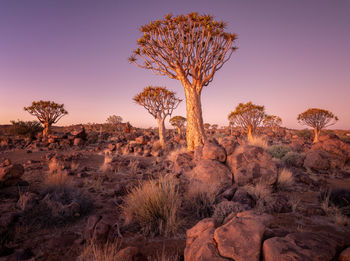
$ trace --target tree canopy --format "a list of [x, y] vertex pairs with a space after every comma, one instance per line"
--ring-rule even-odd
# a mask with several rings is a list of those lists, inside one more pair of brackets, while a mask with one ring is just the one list
[[300, 124], [309, 126], [317, 129], [320, 130], [326, 127], [333, 125], [338, 121], [338, 117], [336, 116], [331, 112], [327, 110], [316, 108], [311, 108], [298, 115], [297, 119]]
[[33, 101], [31, 106], [27, 107], [24, 107], [24, 110], [27, 111], [34, 116], [36, 116], [41, 123], [51, 125], [58, 122], [64, 115], [68, 114], [68, 113], [64, 108], [64, 104], [58, 104], [52, 101], [45, 101], [42, 100], [38, 101]]

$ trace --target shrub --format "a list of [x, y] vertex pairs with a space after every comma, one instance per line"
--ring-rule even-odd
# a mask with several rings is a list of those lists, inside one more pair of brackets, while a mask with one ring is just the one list
[[120, 241], [114, 242], [108, 242], [101, 246], [101, 245], [93, 241], [90, 241], [85, 247], [79, 257], [79, 260], [90, 261], [109, 261], [116, 260], [117, 256], [117, 254], [119, 251], [121, 247], [121, 243]]
[[276, 184], [278, 189], [283, 190], [291, 188], [291, 187], [294, 183], [294, 178], [293, 173], [289, 170], [285, 168], [283, 168], [279, 173], [278, 175], [277, 184]]
[[288, 146], [284, 145], [272, 145], [274, 146], [270, 146], [267, 151], [268, 151], [270, 155], [274, 158], [276, 158], [280, 159], [286, 155], [292, 149]]
[[311, 139], [313, 136], [313, 134], [311, 130], [307, 129], [303, 129], [301, 130], [297, 130], [295, 134], [299, 137], [304, 138]]
[[204, 218], [209, 217], [213, 214], [214, 210], [214, 205], [216, 196], [216, 192], [214, 187], [209, 184], [205, 184], [196, 182], [197, 183], [193, 183], [189, 184], [188, 190], [186, 194], [185, 195], [185, 201], [189, 203], [189, 207], [190, 209], [195, 211], [195, 216], [198, 218]]
[[23, 135], [28, 136], [32, 138], [37, 134], [35, 133], [41, 132], [43, 129], [39, 121], [23, 121], [17, 120], [19, 121], [11, 121], [12, 124], [9, 129], [9, 133], [13, 135]]
[[342, 213], [344, 209], [339, 207], [332, 203], [331, 197], [332, 193], [330, 190], [329, 190], [324, 193], [321, 193], [321, 206], [322, 208], [325, 212], [328, 217], [336, 224], [340, 226], [346, 226], [350, 224], [350, 220], [347, 216]]
[[135, 222], [140, 225], [144, 234], [149, 235], [166, 235], [175, 234], [176, 231], [180, 224], [178, 218], [177, 213], [180, 206], [180, 199], [177, 182], [174, 178], [166, 177], [160, 177], [159, 180], [149, 180], [132, 189], [125, 199], [123, 210], [126, 224], [130, 224], [131, 222]]
[[281, 158], [283, 159], [281, 159], [284, 164], [289, 167], [302, 167], [305, 157], [303, 154], [296, 152], [291, 151], [286, 154], [286, 155]]

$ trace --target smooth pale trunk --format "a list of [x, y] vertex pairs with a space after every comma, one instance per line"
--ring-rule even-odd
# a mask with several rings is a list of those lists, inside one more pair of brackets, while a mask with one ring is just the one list
[[162, 118], [158, 118], [157, 121], [158, 121], [159, 135], [159, 139], [160, 143], [163, 148], [165, 147], [165, 127], [164, 120], [166, 119]]
[[252, 128], [250, 127], [248, 127], [247, 134], [247, 138], [248, 140], [252, 140]]
[[313, 143], [317, 143], [319, 141], [319, 137], [320, 131], [318, 128], [315, 128], [314, 131], [314, 138]]
[[186, 100], [187, 122], [186, 132], [187, 148], [188, 151], [193, 151], [198, 146], [203, 145], [206, 138], [203, 125], [202, 111], [201, 106], [200, 93], [197, 93], [193, 86], [186, 86], [185, 89]]

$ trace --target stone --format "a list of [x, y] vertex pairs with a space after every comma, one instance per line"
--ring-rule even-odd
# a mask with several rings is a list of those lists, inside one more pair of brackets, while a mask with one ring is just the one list
[[329, 261], [334, 260], [336, 253], [342, 249], [346, 243], [342, 237], [338, 236], [332, 231], [328, 233], [301, 232], [291, 233], [284, 237], [275, 237], [265, 240], [263, 244], [263, 255], [265, 261], [287, 261], [308, 260]]
[[16, 185], [24, 173], [24, 167], [20, 164], [14, 164], [1, 168], [0, 171], [0, 184], [2, 184], [6, 186]]
[[227, 166], [215, 160], [211, 160], [203, 159], [198, 162], [195, 168], [191, 171], [186, 173], [186, 174], [190, 180], [197, 181], [201, 183], [207, 184], [211, 184], [216, 192], [221, 190], [221, 189], [232, 185], [232, 174]]
[[212, 140], [207, 140], [204, 144], [204, 145], [202, 149], [202, 157], [203, 159], [216, 160], [224, 163], [226, 160], [226, 152], [224, 148], [214, 139]]
[[74, 146], [80, 146], [84, 144], [84, 140], [81, 138], [74, 138], [73, 143]]
[[23, 211], [27, 211], [33, 208], [38, 202], [38, 196], [34, 193], [30, 192], [26, 192], [22, 194], [21, 195], [19, 199], [16, 204], [17, 208], [21, 209]]
[[277, 169], [276, 165], [272, 160], [270, 155], [262, 148], [249, 145], [241, 147], [235, 151], [235, 153], [229, 156], [228, 156], [226, 164], [234, 175], [234, 182], [241, 186], [252, 183], [264, 182], [265, 183], [271, 185], [275, 183], [277, 179]]
[[221, 256], [226, 258], [230, 258], [236, 261], [243, 261], [247, 260], [254, 261], [260, 261], [260, 253], [262, 238], [265, 230], [265, 226], [258, 218], [242, 217], [235, 217], [228, 222], [224, 225], [216, 229], [214, 233], [214, 238], [217, 244], [218, 250]]
[[350, 261], [350, 247], [347, 248], [341, 252], [338, 258], [339, 261]]
[[330, 162], [329, 162], [327, 154], [323, 151], [319, 150], [311, 150], [306, 153], [306, 156], [304, 160], [304, 167], [307, 168], [319, 171], [326, 170], [328, 170], [330, 167]]
[[227, 261], [227, 259], [220, 256], [217, 250], [214, 239], [213, 240], [215, 228], [215, 220], [211, 218], [207, 218], [200, 221], [193, 227], [186, 232], [187, 237], [186, 242], [186, 247], [184, 251], [184, 261]]

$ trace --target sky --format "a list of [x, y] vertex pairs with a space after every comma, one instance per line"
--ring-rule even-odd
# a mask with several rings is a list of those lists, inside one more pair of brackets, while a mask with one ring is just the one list
[[156, 127], [158, 122], [142, 107], [133, 102], [132, 98], [146, 86], [164, 86], [173, 91], [184, 100], [172, 114], [186, 116], [186, 107], [183, 87], [179, 81], [163, 76], [153, 75], [151, 71], [140, 68], [128, 62], [128, 58], [136, 47], [136, 41], [142, 35], [137, 29], [153, 20], [162, 19], [167, 12], [174, 15], [185, 14], [193, 11], [213, 15], [215, 19], [227, 22], [226, 32], [238, 34], [236, 45], [238, 49], [227, 63], [216, 73], [213, 81], [202, 92], [202, 105], [204, 122], [221, 125], [228, 125], [227, 116], [240, 102], [251, 102], [260, 105], [264, 105], [267, 113], [280, 116], [286, 128], [304, 128], [296, 120], [298, 114], [312, 107], [327, 109], [339, 117], [339, 121], [333, 128], [350, 129], [349, 103], [350, 97], [350, 0], [180, 0], [176, 1], [160, 0], [128, 0], [0, 0], [0, 124], [9, 124], [11, 120], [32, 120], [36, 119], [22, 108], [37, 100], [50, 100], [64, 104], [69, 114], [61, 119], [57, 126], [93, 122], [104, 123], [109, 115], [118, 115], [136, 127]]

